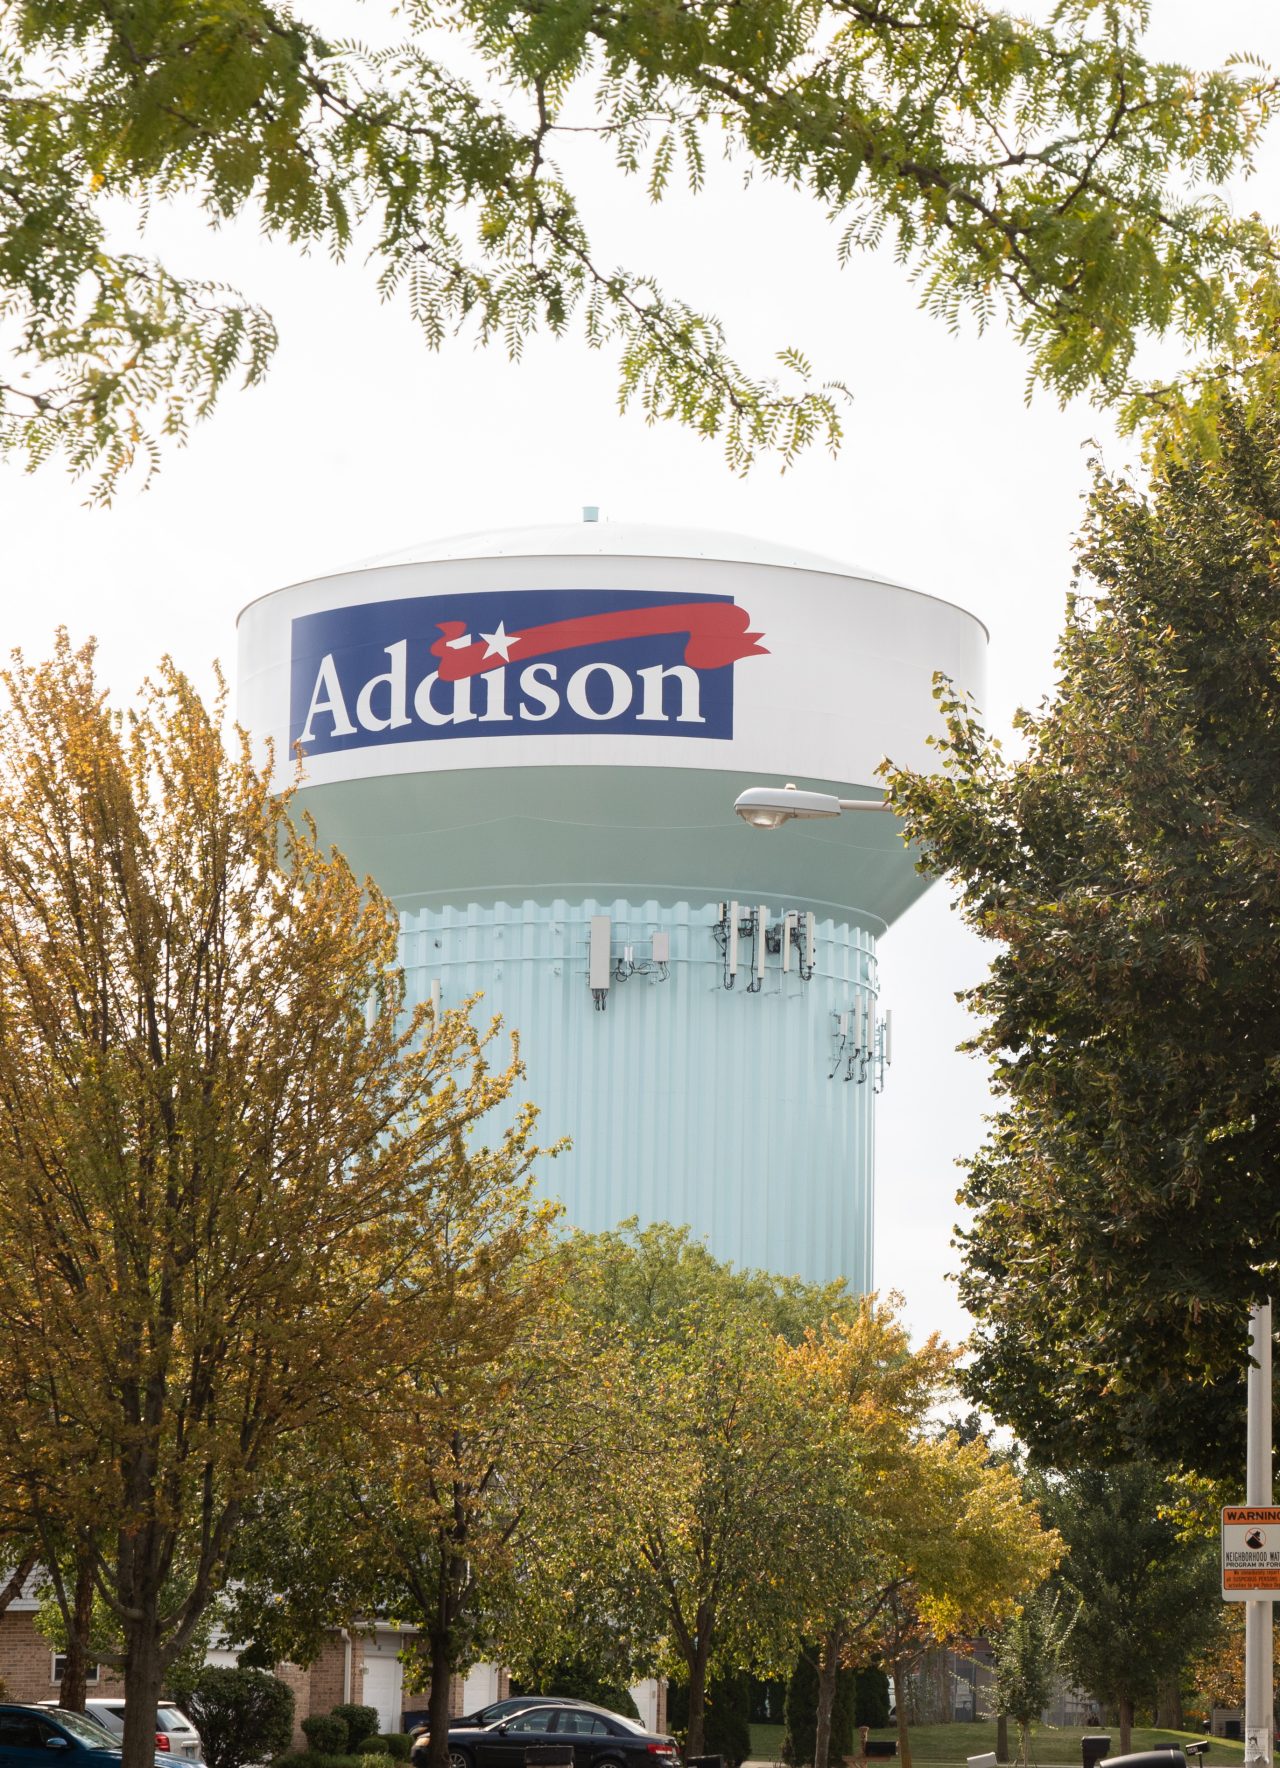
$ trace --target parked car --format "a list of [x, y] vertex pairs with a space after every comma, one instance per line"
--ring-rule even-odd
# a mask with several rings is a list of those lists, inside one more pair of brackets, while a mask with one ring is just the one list
[[[203, 1743], [191, 1721], [172, 1703], [164, 1702], [157, 1708], [155, 1745], [157, 1762], [164, 1768], [172, 1768], [175, 1761], [203, 1766]], [[125, 1704], [124, 1697], [91, 1697], [86, 1700], [85, 1715], [102, 1727], [119, 1749], [123, 1737]], [[56, 1701], [41, 1702], [42, 1708], [49, 1711], [60, 1710]]]
[[[156, 1748], [158, 1755], [190, 1762], [203, 1762], [204, 1748], [197, 1729], [181, 1710], [170, 1702], [162, 1702], [156, 1712]], [[86, 1713], [104, 1726], [117, 1737], [123, 1737], [125, 1705], [124, 1697], [103, 1698], [89, 1697], [85, 1704]]]
[[64, 1756], [74, 1768], [120, 1768], [120, 1744], [94, 1719], [50, 1705], [23, 1705], [0, 1702], [0, 1768], [49, 1768], [55, 1757]]
[[[593, 1703], [570, 1697], [535, 1695], [511, 1695], [474, 1712], [451, 1721], [451, 1725], [467, 1727], [486, 1727], [532, 1707], [553, 1704], [561, 1706], [592, 1708]], [[425, 1709], [405, 1710], [402, 1717], [402, 1730], [407, 1733], [429, 1725], [429, 1711]]]
[[[525, 1750], [540, 1745], [571, 1745], [576, 1768], [675, 1768], [680, 1759], [675, 1738], [646, 1732], [637, 1722], [586, 1703], [565, 1700], [522, 1709], [484, 1727], [453, 1722], [448, 1732], [450, 1768], [524, 1768]], [[427, 1745], [425, 1737], [414, 1746], [415, 1763], [424, 1763]]]

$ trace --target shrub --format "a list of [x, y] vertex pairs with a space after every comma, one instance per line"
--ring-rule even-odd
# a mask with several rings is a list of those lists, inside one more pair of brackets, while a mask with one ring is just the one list
[[368, 1739], [378, 1732], [378, 1714], [374, 1707], [354, 1703], [342, 1703], [332, 1708], [332, 1715], [345, 1721], [347, 1726], [347, 1749], [349, 1753], [360, 1754]]
[[751, 1754], [749, 1722], [750, 1702], [749, 1678], [742, 1674], [712, 1679], [708, 1685], [704, 1733], [706, 1753], [720, 1755], [729, 1768], [740, 1768]]
[[[704, 1716], [704, 1753], [722, 1756], [729, 1768], [738, 1768], [750, 1755], [749, 1713], [750, 1709], [750, 1679], [745, 1676], [726, 1676], [709, 1680], [706, 1692]], [[667, 1717], [668, 1729], [682, 1736], [687, 1736], [688, 1716], [688, 1689], [686, 1684], [672, 1682], [668, 1689]]]
[[173, 1688], [174, 1698], [195, 1724], [204, 1743], [207, 1768], [239, 1768], [275, 1757], [288, 1748], [293, 1730], [294, 1698], [291, 1689], [268, 1673], [258, 1669], [205, 1666], [184, 1686]]
[[391, 1732], [365, 1740], [363, 1747], [367, 1750], [376, 1744], [382, 1744], [395, 1761], [407, 1761], [410, 1757], [413, 1741], [411, 1736], [404, 1732]]
[[873, 1730], [888, 1727], [890, 1720], [890, 1699], [888, 1679], [882, 1667], [870, 1666], [855, 1671], [855, 1702], [854, 1727], [867, 1726]]
[[351, 1755], [328, 1755], [312, 1749], [302, 1749], [277, 1757], [271, 1768], [362, 1768], [363, 1758]]
[[323, 1755], [344, 1755], [348, 1753], [348, 1721], [334, 1713], [326, 1715], [312, 1715], [302, 1720], [301, 1727], [312, 1750]]
[[391, 1746], [387, 1737], [379, 1734], [373, 1734], [362, 1739], [358, 1746], [353, 1746], [361, 1756], [376, 1756], [380, 1758], [392, 1756]]
[[628, 1690], [586, 1660], [567, 1660], [534, 1667], [529, 1677], [519, 1682], [512, 1680], [511, 1694], [534, 1694], [549, 1698], [559, 1697], [581, 1699], [639, 1721], [640, 1713]]
[[[784, 1711], [785, 1729], [781, 1753], [784, 1762], [791, 1764], [813, 1763], [816, 1738], [818, 1690], [817, 1645], [802, 1650], [789, 1683]], [[858, 1672], [842, 1669], [837, 1672], [836, 1691], [831, 1723], [829, 1761], [835, 1763], [852, 1752]]]

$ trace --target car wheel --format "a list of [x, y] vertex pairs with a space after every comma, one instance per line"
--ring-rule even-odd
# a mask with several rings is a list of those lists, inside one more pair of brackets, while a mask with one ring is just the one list
[[451, 1747], [449, 1753], [449, 1768], [472, 1768], [470, 1757], [466, 1751], [457, 1747]]

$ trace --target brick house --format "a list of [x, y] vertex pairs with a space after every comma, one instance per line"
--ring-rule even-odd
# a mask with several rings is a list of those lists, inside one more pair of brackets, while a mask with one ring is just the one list
[[[371, 1623], [368, 1627], [334, 1631], [313, 1664], [304, 1667], [289, 1663], [276, 1664], [274, 1674], [292, 1689], [295, 1699], [295, 1745], [303, 1745], [302, 1718], [331, 1711], [334, 1706], [349, 1700], [376, 1708], [381, 1731], [399, 1730], [404, 1710], [426, 1707], [426, 1695], [406, 1695], [400, 1655], [416, 1630]], [[35, 1592], [40, 1579], [37, 1571], [0, 1618], [0, 1678], [9, 1699], [32, 1704], [57, 1698], [62, 1668], [59, 1656], [34, 1627], [39, 1604]], [[498, 1665], [482, 1664], [452, 1681], [449, 1712], [456, 1717], [507, 1696], [510, 1677]], [[631, 1690], [643, 1721], [650, 1730], [665, 1730], [665, 1684], [647, 1680]], [[90, 1692], [117, 1696], [124, 1693], [120, 1675], [102, 1665], [91, 1677]], [[236, 1649], [225, 1644], [208, 1652], [209, 1663], [235, 1665]]]
[[[292, 1689], [295, 1699], [295, 1743], [304, 1743], [300, 1720], [314, 1713], [327, 1713], [337, 1704], [349, 1700], [377, 1706], [382, 1729], [399, 1729], [402, 1673], [397, 1654], [404, 1639], [384, 1628], [367, 1634], [354, 1632], [349, 1636], [337, 1630], [313, 1664], [304, 1668], [287, 1662], [276, 1666], [274, 1673]], [[62, 1658], [36, 1628], [40, 1574], [36, 1571], [0, 1618], [0, 1681], [9, 1700], [32, 1704], [57, 1699], [62, 1671]], [[90, 1672], [90, 1693], [115, 1696], [123, 1695], [123, 1680], [117, 1672], [101, 1665]], [[208, 1654], [211, 1663], [234, 1665], [237, 1656], [233, 1649], [215, 1649]], [[462, 1712], [463, 1680], [455, 1677], [453, 1712]]]
[[[47, 1640], [35, 1630], [35, 1617], [39, 1603], [17, 1597], [0, 1619], [0, 1677], [8, 1699], [26, 1703], [36, 1703], [57, 1698], [63, 1662]], [[91, 1692], [115, 1695], [123, 1694], [123, 1684], [117, 1674], [102, 1667], [91, 1681]]]

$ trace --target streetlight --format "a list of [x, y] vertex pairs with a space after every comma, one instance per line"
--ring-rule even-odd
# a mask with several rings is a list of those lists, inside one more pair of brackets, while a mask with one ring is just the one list
[[741, 793], [734, 803], [735, 813], [754, 828], [775, 829], [791, 819], [834, 818], [844, 812], [859, 811], [888, 812], [892, 807], [884, 800], [842, 799], [831, 794], [799, 789], [791, 782], [782, 787], [752, 787]]

